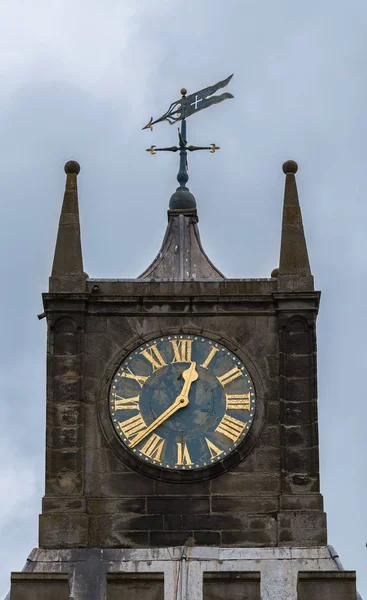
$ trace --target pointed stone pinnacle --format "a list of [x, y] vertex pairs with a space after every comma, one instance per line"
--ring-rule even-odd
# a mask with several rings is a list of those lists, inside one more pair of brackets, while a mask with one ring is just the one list
[[313, 279], [311, 272], [303, 226], [301, 210], [299, 203], [296, 179], [295, 175], [298, 169], [297, 162], [290, 160], [283, 163], [283, 171], [286, 175], [285, 184], [281, 241], [280, 259], [278, 277], [278, 289], [290, 291], [313, 290]]
[[50, 291], [84, 291], [86, 275], [83, 271], [83, 267], [82, 252], [80, 234], [79, 213], [77, 183], [77, 176], [80, 171], [80, 165], [75, 161], [70, 161], [65, 164], [64, 168], [66, 175], [66, 184], [63, 203], [60, 218], [52, 271], [50, 282]]

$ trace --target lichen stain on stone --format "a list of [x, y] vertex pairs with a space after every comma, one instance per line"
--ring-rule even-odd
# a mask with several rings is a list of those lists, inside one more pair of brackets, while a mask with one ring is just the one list
[[66, 472], [64, 473], [60, 473], [58, 477], [58, 483], [60, 487], [61, 488], [65, 490], [72, 491], [75, 489], [75, 478], [71, 472]]
[[68, 370], [65, 374], [55, 376], [55, 379], [63, 381], [71, 382], [75, 382], [79, 380], [79, 376], [78, 372]]

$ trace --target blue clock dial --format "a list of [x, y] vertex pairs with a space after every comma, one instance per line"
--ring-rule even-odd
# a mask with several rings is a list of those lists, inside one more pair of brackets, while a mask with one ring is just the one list
[[204, 469], [229, 455], [247, 435], [254, 418], [256, 403], [254, 384], [245, 366], [238, 357], [224, 346], [206, 337], [180, 334], [161, 337], [144, 344], [131, 353], [123, 362], [115, 374], [110, 388], [109, 405], [112, 423], [121, 443], [140, 459], [167, 470], [195, 470]]

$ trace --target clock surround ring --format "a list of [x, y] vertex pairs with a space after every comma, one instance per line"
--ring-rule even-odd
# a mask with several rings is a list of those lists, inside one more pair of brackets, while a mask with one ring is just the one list
[[[186, 329], [179, 331], [153, 332], [144, 338], [140, 337], [130, 341], [119, 353], [113, 357], [104, 374], [97, 401], [99, 422], [106, 441], [117, 457], [130, 468], [151, 478], [168, 482], [185, 483], [207, 480], [220, 475], [232, 469], [249, 454], [260, 436], [265, 420], [264, 390], [261, 377], [254, 363], [247, 354], [232, 342], [210, 331], [194, 331]], [[197, 338], [204, 337], [223, 346], [235, 355], [246, 367], [254, 384], [256, 392], [256, 409], [250, 429], [246, 435], [230, 453], [213, 463], [196, 470], [180, 469], [176, 470], [163, 468], [158, 464], [152, 464], [143, 460], [134, 454], [121, 442], [113, 425], [109, 410], [108, 401], [112, 380], [122, 363], [128, 358], [130, 354], [144, 345], [149, 345], [157, 339], [157, 338], [168, 337], [190, 336]]]

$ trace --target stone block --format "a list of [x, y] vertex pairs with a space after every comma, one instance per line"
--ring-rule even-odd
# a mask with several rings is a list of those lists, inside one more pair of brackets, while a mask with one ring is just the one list
[[69, 576], [67, 573], [34, 573], [20, 572], [22, 573], [13, 572], [11, 575], [11, 600], [69, 600], [70, 593]]
[[[154, 480], [151, 479], [137, 473], [128, 472], [126, 473], [115, 473], [105, 474], [93, 482], [96, 491], [95, 496], [117, 497], [122, 496], [144, 496], [153, 494], [154, 486]], [[160, 511], [148, 510], [152, 514], [156, 514]]]
[[279, 425], [277, 426], [268, 426], [264, 427], [263, 431], [257, 446], [262, 448], [264, 447], [279, 448], [280, 442], [280, 429]]
[[180, 515], [163, 515], [164, 525], [164, 530], [181, 530], [182, 528], [182, 516]]
[[77, 372], [68, 372], [63, 376], [53, 378], [53, 396], [54, 402], [63, 403], [74, 403], [74, 411], [75, 409], [75, 404], [79, 403], [80, 393], [80, 379]]
[[287, 425], [294, 426], [302, 426], [311, 423], [313, 419], [313, 412], [311, 404], [312, 401], [302, 402], [294, 401], [290, 402], [282, 400], [280, 404], [280, 412], [281, 422]]
[[262, 514], [257, 514], [253, 515], [248, 515], [248, 529], [256, 531], [257, 530], [271, 531], [273, 534], [276, 530], [277, 524], [275, 516], [266, 515]]
[[209, 496], [199, 497], [200, 496], [192, 497], [177, 497], [163, 496], [161, 497], [148, 497], [147, 502], [147, 510], [148, 514], [179, 514], [184, 515], [205, 514], [210, 512], [210, 500]]
[[79, 380], [80, 374], [80, 355], [59, 356], [55, 356], [49, 355], [49, 362], [50, 366], [49, 375], [54, 381], [57, 380], [66, 382], [74, 382]]
[[305, 448], [302, 446], [298, 447], [288, 447], [285, 454], [284, 461], [284, 467], [286, 471], [296, 473], [310, 473], [312, 470], [312, 448]]
[[261, 600], [260, 589], [260, 572], [242, 572], [232, 571], [230, 572], [205, 572], [203, 575], [203, 600]]
[[291, 355], [287, 354], [286, 361], [285, 373], [288, 378], [306, 378], [311, 376], [311, 359], [310, 355]]
[[356, 600], [356, 573], [353, 571], [300, 571], [298, 575], [298, 583], [297, 588], [298, 596], [298, 600]]
[[88, 515], [81, 513], [49, 513], [40, 515], [39, 520], [39, 548], [63, 548], [88, 547]]
[[278, 513], [278, 524], [279, 546], [295, 546], [299, 545], [306, 546], [317, 546], [326, 545], [327, 541], [326, 524], [326, 514], [318, 511], [284, 511]]
[[236, 531], [231, 530], [227, 531], [222, 531], [222, 546], [247, 547], [273, 547], [277, 545], [277, 539], [276, 528], [268, 530], [263, 529], [261, 530], [257, 529]]
[[323, 498], [321, 494], [300, 494], [296, 495], [281, 495], [279, 499], [279, 507], [282, 511], [287, 510], [314, 510], [323, 511]]
[[280, 449], [269, 448], [265, 447], [254, 448], [256, 449], [253, 452], [254, 457], [257, 471], [270, 472], [275, 473], [280, 470], [280, 464], [281, 458], [280, 453]]
[[89, 540], [89, 546], [97, 548], [143, 548], [149, 546], [149, 531], [145, 529], [140, 531], [134, 529], [134, 525], [131, 523], [131, 530], [128, 529], [129, 525], [129, 518], [121, 517], [118, 515], [101, 515], [100, 519], [93, 517], [90, 519]]
[[225, 514], [215, 513], [217, 514], [197, 515], [186, 515], [182, 517], [183, 529], [190, 530], [220, 530], [227, 529], [237, 530], [246, 529], [248, 524], [247, 515], [226, 513]]
[[86, 499], [83, 497], [76, 497], [72, 496], [68, 497], [61, 496], [45, 496], [42, 501], [42, 513], [75, 512], [79, 512], [86, 513]]
[[252, 473], [247, 474], [243, 473], [238, 474], [234, 473], [227, 473], [212, 481], [212, 495], [235, 495], [252, 496], [256, 494], [267, 496], [272, 495], [277, 495], [280, 490], [280, 474], [274, 474]]
[[106, 513], [115, 514], [127, 514], [131, 513], [136, 514], [146, 514], [146, 498], [135, 497], [117, 498], [105, 498], [89, 498], [87, 501], [87, 509], [89, 514], [96, 516]]
[[233, 513], [259, 513], [276, 512], [278, 509], [278, 499], [276, 496], [272, 497], [250, 497], [236, 496], [232, 497], [226, 496], [213, 496], [212, 501], [212, 513], [218, 513], [216, 512], [224, 513], [228, 512]]
[[94, 333], [90, 333], [85, 335], [85, 350], [86, 354], [101, 359], [106, 363], [110, 361], [121, 349], [121, 347], [111, 340], [111, 338], [104, 334]]
[[78, 410], [76, 410], [75, 403], [67, 402], [58, 402], [50, 403], [48, 408], [49, 412], [49, 417], [51, 422], [54, 427], [76, 427], [78, 423]]
[[[155, 494], [158, 496], [163, 496], [167, 495], [172, 496], [183, 496], [183, 488], [182, 483], [173, 483], [161, 481], [155, 481]], [[199, 482], [186, 483], [184, 492], [188, 496], [202, 496], [210, 493], [210, 481], [201, 481]]]
[[195, 541], [195, 545], [209, 546], [221, 546], [221, 532], [217, 531], [193, 531], [193, 537]]
[[282, 383], [286, 383], [285, 389], [287, 402], [304, 402], [309, 401], [312, 397], [312, 383], [309, 378], [303, 379], [298, 379], [288, 380], [281, 376]]
[[308, 447], [308, 448], [312, 446], [313, 438], [314, 425], [308, 425], [304, 424], [300, 426], [298, 425], [289, 425], [284, 428], [284, 432], [283, 443], [287, 448], [291, 446], [295, 447], [299, 446]]
[[287, 352], [294, 354], [307, 354], [311, 352], [311, 337], [309, 331], [301, 330], [294, 331], [288, 331], [286, 341]]
[[107, 600], [164, 600], [164, 573], [133, 573], [107, 573]]
[[160, 547], [181, 546], [186, 544], [193, 539], [193, 531], [184, 531], [155, 531], [150, 533], [150, 547]]
[[53, 449], [57, 449], [61, 450], [70, 449], [75, 450], [77, 446], [78, 442], [78, 436], [80, 428], [74, 426], [72, 427], [48, 427], [48, 443]]
[[234, 473], [251, 473], [257, 470], [256, 465], [255, 455], [255, 451], [252, 451], [231, 471]]
[[[279, 423], [279, 400], [277, 399], [276, 401], [272, 401], [268, 402], [266, 409], [266, 422], [270, 425], [278, 425]], [[272, 400], [274, 400], [274, 397], [277, 398], [278, 391], [278, 387], [275, 394], [271, 396]], [[277, 384], [278, 386], [278, 381]]]
[[75, 448], [71, 449], [67, 448], [61, 449], [63, 448], [55, 449], [47, 448], [47, 459], [46, 466], [48, 473], [52, 474], [71, 472], [77, 472], [80, 470], [79, 467], [81, 460], [80, 450]]

